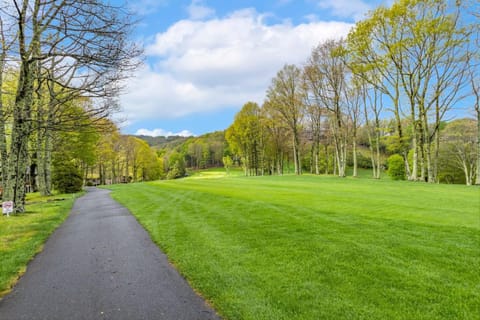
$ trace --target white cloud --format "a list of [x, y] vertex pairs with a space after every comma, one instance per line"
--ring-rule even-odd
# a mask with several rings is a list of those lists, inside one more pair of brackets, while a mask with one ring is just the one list
[[207, 18], [209, 18], [215, 15], [215, 10], [211, 8], [204, 5], [202, 0], [192, 0], [191, 4], [187, 7], [187, 11], [189, 15], [189, 18], [193, 20], [201, 20]]
[[186, 137], [195, 136], [193, 133], [187, 130], [183, 130], [179, 132], [175, 133], [171, 132], [172, 131], [167, 131], [163, 129], [157, 129], [159, 128], [151, 130], [145, 129], [140, 129], [136, 131], [135, 135], [152, 136], [152, 137], [163, 136], [167, 137], [172, 136], [179, 136]]
[[318, 4], [320, 8], [327, 9], [331, 9], [333, 15], [344, 18], [352, 18], [356, 21], [361, 20], [368, 11], [372, 9], [372, 6], [366, 3], [362, 0], [321, 0]]
[[202, 112], [219, 110], [223, 108], [240, 107], [247, 101], [262, 103], [271, 80], [285, 63], [300, 65], [305, 62], [314, 46], [327, 39], [345, 36], [353, 25], [347, 23], [315, 21], [297, 25], [286, 22], [275, 24], [268, 24], [264, 21], [266, 16], [258, 13], [253, 8], [235, 12], [223, 18], [213, 18], [205, 21], [193, 20], [180, 20], [164, 32], [157, 34], [153, 42], [146, 49], [148, 65], [138, 72], [137, 78], [129, 80], [129, 93], [122, 97], [122, 104], [129, 121], [134, 122], [146, 119], [158, 119], [175, 118]]

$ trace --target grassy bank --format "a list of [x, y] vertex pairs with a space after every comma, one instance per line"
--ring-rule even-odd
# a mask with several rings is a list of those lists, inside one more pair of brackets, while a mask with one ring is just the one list
[[195, 288], [208, 298], [219, 312], [228, 319], [475, 319], [480, 315], [480, 207], [479, 190], [462, 186], [432, 185], [365, 179], [339, 179], [334, 177], [296, 176], [274, 177], [218, 177], [208, 174], [175, 181], [113, 186], [113, 196], [131, 209], [159, 245]]
[[43, 244], [51, 233], [63, 222], [73, 204], [74, 198], [70, 195], [60, 195], [53, 197], [41, 197], [36, 194], [29, 194], [27, 197], [27, 213], [16, 215], [12, 215], [8, 217], [0, 215], [0, 297], [6, 294], [11, 288], [21, 274], [26, 270], [26, 266], [33, 256], [41, 250]]

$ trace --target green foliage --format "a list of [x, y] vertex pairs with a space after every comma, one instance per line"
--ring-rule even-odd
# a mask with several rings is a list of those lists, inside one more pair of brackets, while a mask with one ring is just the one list
[[62, 193], [74, 193], [78, 192], [82, 190], [83, 181], [81, 171], [70, 161], [66, 161], [64, 162], [56, 162], [54, 168], [52, 179], [52, 182], [55, 189]]
[[[476, 170], [476, 164], [478, 151], [477, 148], [478, 146], [477, 141], [478, 137], [477, 128], [478, 123], [475, 120], [466, 118], [468, 119], [460, 119], [452, 121], [446, 125], [445, 129], [441, 133], [441, 139], [439, 163], [440, 171], [440, 177], [446, 180], [450, 183], [454, 183], [458, 181], [468, 184], [473, 184]], [[463, 172], [463, 178], [460, 178], [458, 174], [459, 171]]]
[[405, 167], [404, 160], [402, 156], [397, 154], [394, 154], [387, 159], [388, 167], [388, 175], [394, 180], [404, 180], [405, 178], [406, 172]]
[[180, 178], [185, 176], [186, 172], [184, 159], [182, 154], [178, 153], [173, 153], [169, 158], [169, 167], [167, 175], [167, 179], [175, 179]]
[[261, 167], [261, 160], [259, 156], [263, 147], [262, 143], [263, 141], [262, 136], [264, 129], [262, 126], [261, 115], [261, 110], [257, 103], [251, 102], [247, 102], [235, 116], [233, 124], [227, 129], [225, 134], [227, 142], [232, 150], [243, 159], [242, 164], [246, 170], [245, 172], [255, 175], [259, 175]]
[[430, 185], [399, 181], [307, 176], [259, 177], [207, 177], [196, 176], [179, 181], [164, 181], [132, 186], [124, 185], [113, 186], [113, 197], [127, 205], [194, 288], [207, 298], [221, 315], [228, 319], [456, 319], [476, 319], [480, 306], [478, 266], [480, 262], [479, 248], [478, 190], [462, 186]]
[[226, 170], [228, 174], [229, 172], [229, 171], [232, 165], [233, 165], [233, 161], [231, 157], [227, 155], [228, 156], [224, 156], [222, 159], [223, 165], [224, 163], [225, 170]]

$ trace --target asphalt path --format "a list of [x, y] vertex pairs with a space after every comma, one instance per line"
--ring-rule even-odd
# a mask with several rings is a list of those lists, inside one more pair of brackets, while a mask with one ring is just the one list
[[0, 301], [0, 320], [43, 319], [47, 320], [106, 319], [118, 320], [153, 319], [177, 320], [186, 319], [220, 319], [212, 309], [192, 290], [188, 284], [169, 263], [166, 257], [151, 240], [149, 236], [127, 209], [120, 205], [110, 197], [109, 191], [95, 188], [89, 188], [87, 194], [77, 200], [66, 222], [49, 238], [43, 250], [29, 265], [27, 271], [10, 294]]

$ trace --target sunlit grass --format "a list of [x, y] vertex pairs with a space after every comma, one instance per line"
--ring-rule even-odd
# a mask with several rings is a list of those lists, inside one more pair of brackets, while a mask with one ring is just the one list
[[222, 315], [229, 319], [476, 319], [480, 312], [480, 201], [478, 189], [461, 186], [433, 185], [383, 180], [307, 176], [237, 177], [209, 179], [192, 178], [144, 184], [112, 186], [115, 198], [128, 206], [190, 283], [206, 297]]
[[16, 281], [26, 270], [26, 266], [33, 256], [41, 250], [43, 244], [51, 233], [63, 222], [73, 204], [74, 196], [70, 195], [57, 195], [53, 197], [42, 197], [37, 193], [27, 195], [27, 213], [8, 216], [0, 216], [0, 297], [8, 292]]

